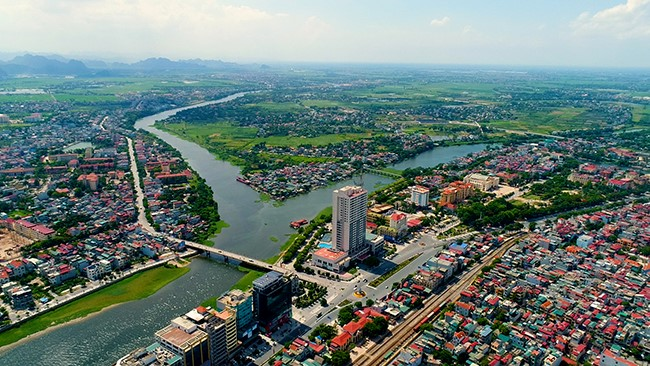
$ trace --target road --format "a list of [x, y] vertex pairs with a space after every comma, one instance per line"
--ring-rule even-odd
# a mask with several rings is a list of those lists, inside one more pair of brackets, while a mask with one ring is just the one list
[[482, 267], [490, 262], [494, 259], [501, 256], [524, 235], [520, 233], [504, 241], [502, 246], [485, 257], [471, 269], [463, 274], [456, 283], [450, 286], [437, 297], [427, 299], [423, 308], [408, 316], [404, 322], [392, 329], [392, 335], [386, 338], [383, 342], [370, 347], [365, 353], [361, 355], [355, 360], [354, 364], [359, 365], [376, 366], [388, 364], [392, 359], [384, 359], [384, 356], [390, 351], [394, 351], [399, 349], [415, 339], [418, 335], [413, 329], [423, 317], [431, 312], [438, 306], [451, 301], [455, 301], [459, 298], [462, 291], [473, 282], [474, 278], [478, 275]]
[[126, 137], [128, 144], [128, 150], [130, 158], [130, 168], [133, 178], [134, 183], [134, 187], [136, 194], [136, 205], [138, 212], [138, 222], [142, 228], [146, 231], [150, 233], [156, 233], [156, 231], [151, 225], [148, 221], [146, 217], [146, 212], [144, 206], [144, 194], [140, 182], [140, 178], [139, 173], [137, 167], [137, 163], [133, 145], [132, 138]]
[[[425, 234], [420, 238], [413, 240], [409, 244], [398, 245], [398, 253], [389, 261], [385, 260], [377, 267], [371, 271], [359, 268], [357, 276], [351, 282], [333, 282], [328, 288], [329, 292], [327, 299], [329, 306], [324, 308], [317, 304], [305, 309], [294, 309], [293, 314], [296, 321], [291, 328], [272, 338], [281, 345], [287, 340], [291, 340], [308, 333], [315, 327], [324, 323], [331, 323], [336, 320], [340, 309], [337, 305], [346, 299], [352, 302], [359, 301], [365, 304], [367, 299], [378, 300], [390, 293], [393, 282], [399, 282], [408, 275], [413, 273], [429, 259], [441, 252], [446, 245], [458, 239], [473, 234], [469, 233], [442, 240], [435, 239], [434, 234]], [[381, 285], [374, 288], [368, 285], [383, 272], [421, 252], [418, 258], [385, 280]], [[274, 355], [270, 349], [256, 360], [256, 365], [266, 365], [270, 357]], [[361, 297], [355, 296], [355, 292], [359, 290], [365, 291], [365, 296]]]

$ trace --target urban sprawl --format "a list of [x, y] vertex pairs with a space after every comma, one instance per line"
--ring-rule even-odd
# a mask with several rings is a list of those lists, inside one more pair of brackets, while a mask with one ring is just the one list
[[[506, 137], [480, 151], [431, 167], [412, 167], [399, 171], [384, 168], [443, 145], [424, 132], [390, 128], [381, 140], [367, 137], [324, 145], [277, 146], [257, 143], [246, 154], [287, 158], [267, 168], [246, 168], [237, 180], [279, 202], [319, 188], [331, 191], [331, 211], [290, 223], [295, 231], [272, 264], [203, 247], [218, 230], [219, 215], [212, 190], [172, 146], [144, 131], [130, 128], [135, 118], [173, 107], [229, 94], [223, 90], [211, 89], [167, 95], [162, 103], [150, 95], [122, 94], [126, 108], [77, 110], [56, 101], [3, 104], [0, 116], [0, 241], [1, 331], [10, 333], [36, 318], [139, 273], [158, 267], [181, 267], [198, 255], [262, 271], [247, 290], [234, 289], [220, 295], [208, 306], [188, 304], [188, 310], [151, 335], [151, 339], [114, 362], [119, 366], [154, 365], [337, 365], [536, 365], [638, 365], [650, 358], [650, 180], [647, 151], [634, 148], [623, 134], [580, 130]], [[328, 185], [366, 173], [385, 174], [392, 182], [378, 189], [354, 184], [335, 189]], [[474, 131], [445, 139], [463, 144], [481, 140], [481, 132]], [[443, 113], [429, 115], [439, 125]], [[467, 124], [480, 123], [482, 118], [467, 118]], [[351, 111], [340, 114], [342, 120], [355, 114]]]

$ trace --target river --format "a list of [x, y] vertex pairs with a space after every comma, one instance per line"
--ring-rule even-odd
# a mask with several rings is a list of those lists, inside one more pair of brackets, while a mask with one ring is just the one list
[[[243, 275], [236, 269], [203, 260], [194, 260], [191, 265], [191, 271], [148, 298], [118, 305], [91, 317], [53, 330], [11, 348], [0, 355], [0, 364], [4, 366], [35, 365], [109, 365], [134, 348], [148, 345], [153, 342], [153, 333], [167, 324], [173, 318], [189, 310], [205, 299], [225, 291]], [[331, 205], [331, 190], [343, 186], [358, 183], [359, 179], [339, 182], [327, 188], [317, 190], [287, 200], [278, 205], [261, 201], [258, 193], [234, 179], [239, 175], [239, 169], [224, 161], [217, 160], [204, 148], [152, 127], [155, 121], [165, 119], [181, 110], [208, 104], [227, 102], [244, 94], [239, 93], [219, 100], [167, 111], [138, 120], [134, 126], [153, 133], [180, 151], [183, 157], [212, 187], [222, 219], [231, 225], [213, 239], [216, 247], [260, 259], [268, 258], [278, 253], [279, 248], [293, 231], [289, 226], [289, 222], [301, 218], [312, 218], [325, 207]], [[430, 166], [449, 161], [456, 157], [485, 149], [485, 145], [467, 145], [438, 148], [396, 165], [399, 170], [405, 167]], [[362, 184], [370, 191], [391, 182], [390, 178], [365, 173]]]

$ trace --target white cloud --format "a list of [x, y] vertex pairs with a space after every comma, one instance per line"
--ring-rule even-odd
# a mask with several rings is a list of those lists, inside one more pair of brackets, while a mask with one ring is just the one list
[[320, 42], [332, 29], [326, 22], [315, 16], [310, 17], [286, 13], [276, 7], [273, 11], [244, 5], [231, 5], [218, 1], [190, 0], [58, 0], [53, 2], [48, 0], [22, 0], [14, 4], [13, 0], [0, 0], [0, 34], [12, 34], [12, 37], [0, 37], [0, 49], [10, 51], [26, 50], [70, 54], [101, 54], [115, 52], [124, 55], [132, 60], [149, 56], [164, 56], [173, 58], [192, 57], [235, 59], [245, 59], [269, 57], [294, 58], [299, 51], [294, 45]]
[[617, 5], [592, 14], [588, 12], [582, 13], [571, 25], [577, 35], [600, 35], [611, 36], [619, 39], [640, 38], [650, 37], [650, 0], [627, 0], [626, 3]]
[[439, 19], [435, 19], [431, 20], [430, 25], [436, 27], [440, 27], [445, 25], [451, 21], [451, 19], [447, 16], [444, 17]]

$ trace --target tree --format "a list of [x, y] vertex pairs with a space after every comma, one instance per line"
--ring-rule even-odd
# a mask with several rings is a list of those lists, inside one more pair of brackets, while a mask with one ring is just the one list
[[354, 317], [355, 316], [351, 305], [349, 305], [344, 307], [339, 310], [338, 318], [338, 322], [340, 325], [344, 325], [350, 322]]
[[342, 350], [338, 350], [338, 351], [333, 352], [331, 358], [331, 364], [334, 366], [342, 366], [346, 365], [351, 362], [351, 358], [349, 352], [347, 351]]
[[367, 299], [366, 302], [366, 306], [369, 307], [373, 306], [374, 305], [374, 301], [371, 299]]
[[420, 326], [418, 330], [422, 332], [426, 331], [430, 331], [433, 330], [434, 327], [433, 324], [429, 323], [425, 323], [421, 325]]
[[336, 328], [330, 325], [325, 324], [321, 324], [316, 327], [308, 337], [312, 342], [319, 336], [326, 342], [332, 339], [336, 336], [337, 332]]
[[383, 334], [387, 331], [388, 327], [388, 321], [383, 317], [376, 317], [371, 321], [366, 324], [363, 329], [367, 336], [374, 337]]

